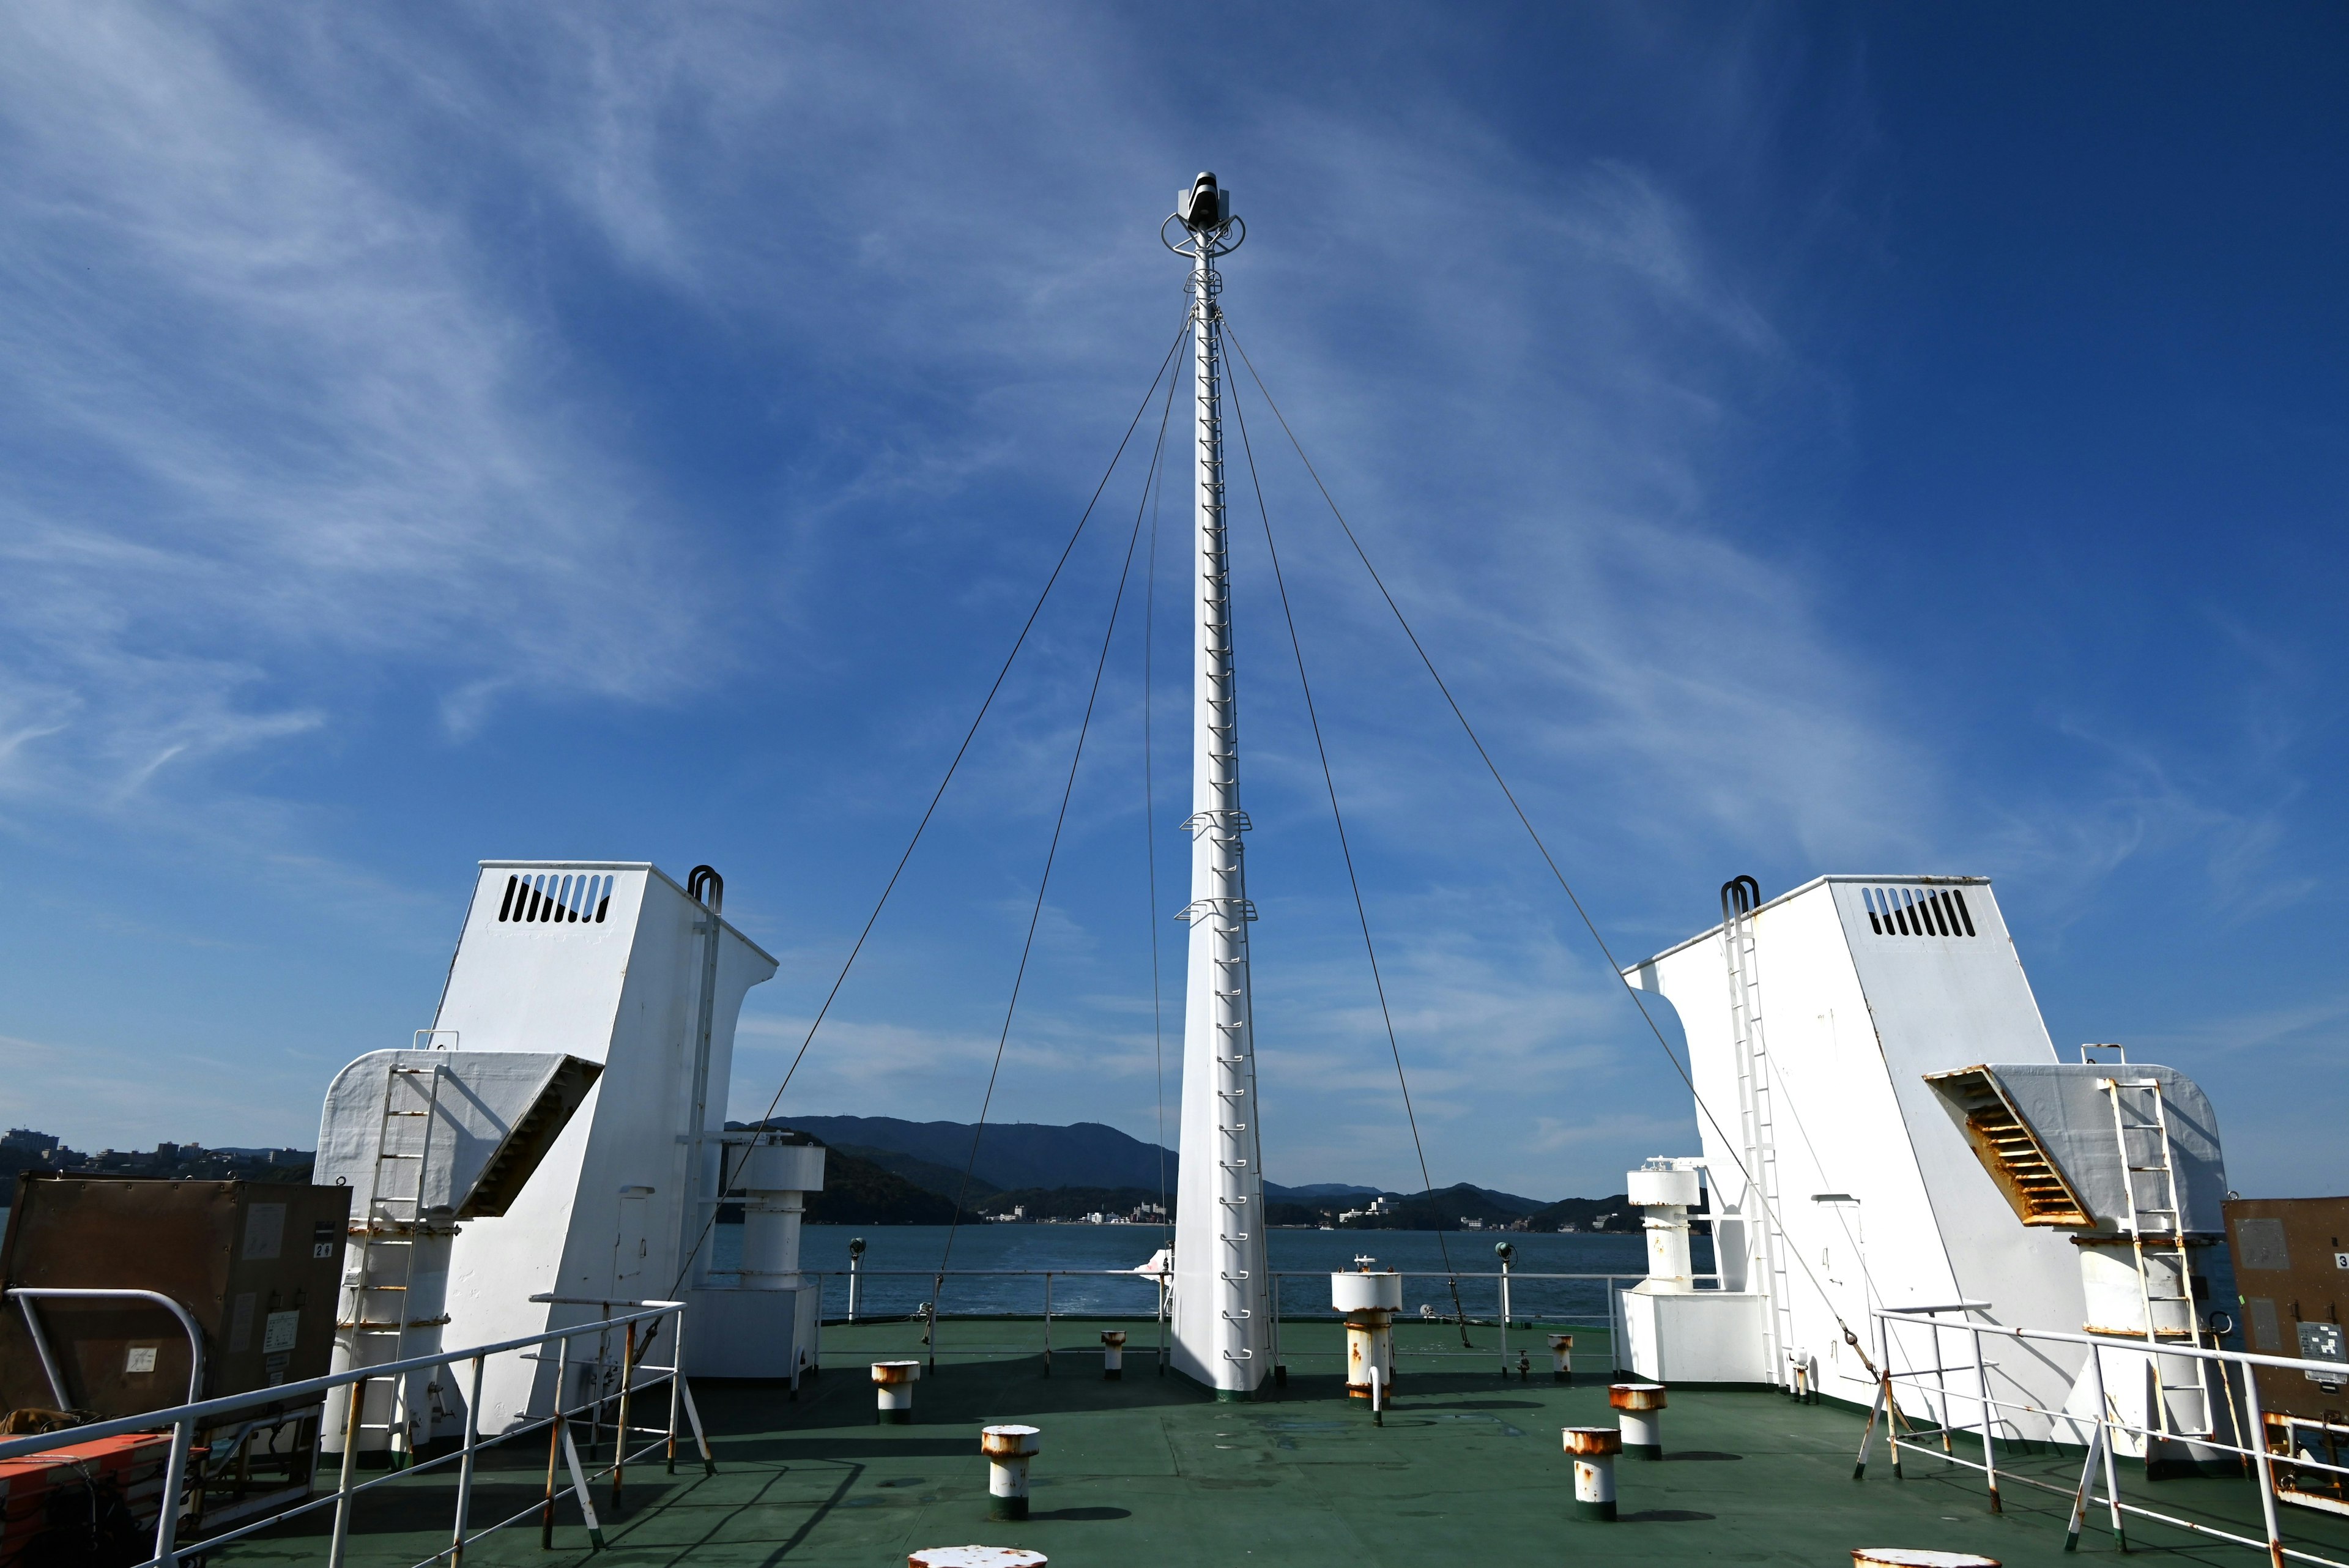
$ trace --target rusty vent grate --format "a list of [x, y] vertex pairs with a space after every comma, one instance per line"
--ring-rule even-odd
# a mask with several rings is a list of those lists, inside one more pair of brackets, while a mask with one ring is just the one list
[[1931, 1075], [1931, 1082], [1963, 1113], [1965, 1133], [1974, 1150], [2026, 1226], [2089, 1228], [2095, 1224], [2083, 1202], [2050, 1160], [2037, 1137], [1986, 1072], [1974, 1068]]
[[501, 923], [555, 922], [602, 923], [605, 919], [615, 878], [610, 876], [541, 873], [528, 876], [510, 875], [498, 918]]
[[1871, 929], [1880, 935], [1971, 938], [1977, 934], [1961, 890], [1953, 888], [1936, 890], [1920, 888], [1862, 888]]

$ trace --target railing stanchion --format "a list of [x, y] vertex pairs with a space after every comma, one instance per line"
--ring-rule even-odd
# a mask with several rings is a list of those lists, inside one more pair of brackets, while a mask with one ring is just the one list
[[2116, 1542], [2122, 1551], [2127, 1551], [2126, 1536], [2120, 1511], [2112, 1428], [2117, 1424], [2112, 1417], [2106, 1384], [2100, 1345], [2090, 1346], [2090, 1363], [2095, 1374], [2097, 1420], [2104, 1436], [2102, 1459], [2111, 1527]]
[[2250, 1428], [2249, 1443], [2260, 1489], [2263, 1525], [2272, 1568], [2285, 1568], [2276, 1503], [2272, 1463], [2257, 1385], [2257, 1367], [2245, 1366], [2245, 1409]]
[[681, 1345], [682, 1313], [681, 1308], [672, 1320], [670, 1358], [672, 1362], [666, 1450], [666, 1473], [675, 1475], [683, 1376]]
[[342, 1568], [347, 1540], [351, 1498], [361, 1413], [367, 1393], [367, 1378], [360, 1377], [348, 1384], [344, 1441], [327, 1568]]
[[1980, 1328], [1974, 1324], [1971, 1336], [1976, 1366], [1980, 1405], [1984, 1472], [1988, 1487], [1990, 1508], [1994, 1514], [2002, 1512], [1993, 1446], [1992, 1427], [1993, 1412]]
[[1268, 1297], [1271, 1315], [1268, 1333], [1276, 1379], [1285, 1379], [1284, 1361], [1280, 1341], [1281, 1331], [1280, 1273], [1270, 1272]]
[[473, 1356], [458, 1484], [455, 1519], [450, 1552], [450, 1568], [460, 1568], [469, 1524], [470, 1508], [474, 1479], [485, 1356]]
[[1499, 1290], [1499, 1337], [1501, 1375], [1506, 1379], [1509, 1371], [1507, 1349], [1511, 1311], [1510, 1266], [1506, 1258], [1500, 1261]]
[[557, 1370], [554, 1380], [554, 1415], [549, 1426], [550, 1434], [544, 1500], [541, 1511], [541, 1550], [552, 1550], [556, 1476], [560, 1460], [564, 1418], [564, 1386], [567, 1380], [567, 1361], [569, 1340], [567, 1336], [558, 1341]]
[[612, 1480], [611, 1505], [616, 1520], [621, 1510], [625, 1467], [628, 1454], [630, 1403], [637, 1345], [637, 1325], [633, 1321], [626, 1325], [623, 1356], [622, 1376], [617, 1404], [615, 1453]]
[[1043, 1376], [1049, 1378], [1051, 1374], [1052, 1354], [1051, 1329], [1052, 1307], [1052, 1271], [1046, 1270], [1043, 1276], [1043, 1315], [1042, 1324], [1043, 1344]]
[[193, 1420], [184, 1417], [174, 1423], [158, 1521], [155, 1556], [161, 1568], [176, 1568], [179, 1557], [176, 1542], [180, 1510], [180, 1495], [184, 1487], [193, 1431]]

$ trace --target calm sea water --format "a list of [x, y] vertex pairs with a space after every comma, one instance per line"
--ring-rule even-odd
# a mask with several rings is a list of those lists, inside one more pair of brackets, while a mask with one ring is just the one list
[[[1494, 1242], [1506, 1239], [1514, 1247], [1511, 1315], [1548, 1319], [1605, 1317], [1604, 1282], [1598, 1280], [1542, 1280], [1540, 1274], [1619, 1274], [1626, 1285], [1645, 1273], [1645, 1244], [1640, 1234], [1624, 1235], [1274, 1230], [1268, 1240], [1272, 1268], [1281, 1280], [1281, 1311], [1289, 1317], [1329, 1313], [1328, 1274], [1363, 1254], [1405, 1273], [1405, 1311], [1415, 1314], [1423, 1303], [1452, 1313], [1446, 1268], [1485, 1277], [1497, 1271]], [[947, 1314], [1036, 1314], [1043, 1310], [1044, 1282], [1030, 1275], [988, 1277], [987, 1271], [1057, 1271], [1051, 1287], [1053, 1312], [1150, 1315], [1154, 1310], [1154, 1284], [1147, 1280], [1103, 1278], [1090, 1272], [1135, 1270], [1172, 1238], [1156, 1226], [989, 1224], [956, 1230], [941, 1304]], [[935, 1275], [947, 1253], [946, 1227], [809, 1225], [802, 1233], [802, 1266], [823, 1275], [825, 1316], [845, 1315], [849, 1239], [864, 1238], [859, 1316], [901, 1315], [931, 1300]], [[1461, 1278], [1461, 1303], [1472, 1316], [1497, 1316], [1498, 1283], [1489, 1277]], [[739, 1260], [740, 1227], [719, 1227], [715, 1260], [722, 1269]], [[1699, 1271], [1712, 1268], [1709, 1239], [1695, 1238]]]

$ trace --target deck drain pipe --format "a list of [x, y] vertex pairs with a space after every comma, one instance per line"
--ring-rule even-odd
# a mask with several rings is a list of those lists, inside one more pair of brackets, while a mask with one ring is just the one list
[[1105, 1380], [1122, 1380], [1123, 1352], [1127, 1339], [1126, 1331], [1102, 1331], [1100, 1336], [1103, 1350], [1103, 1376]]
[[1029, 1516], [1029, 1471], [1030, 1459], [1040, 1450], [1040, 1428], [1024, 1425], [998, 1425], [982, 1428], [981, 1449], [990, 1463], [988, 1518], [993, 1521], [1025, 1521]]
[[1661, 1459], [1661, 1413], [1666, 1407], [1666, 1386], [1656, 1383], [1618, 1383], [1609, 1386], [1609, 1404], [1619, 1413], [1623, 1451], [1628, 1456], [1651, 1460]]
[[1572, 1334], [1553, 1334], [1547, 1336], [1553, 1361], [1554, 1382], [1570, 1385], [1573, 1379], [1572, 1357], [1573, 1337]]
[[1577, 1514], [1583, 1519], [1610, 1521], [1618, 1517], [1615, 1480], [1615, 1456], [1623, 1447], [1621, 1430], [1616, 1428], [1563, 1428], [1564, 1449], [1573, 1461]]
[[917, 1360], [878, 1361], [871, 1364], [871, 1379], [876, 1386], [877, 1400], [876, 1421], [880, 1424], [910, 1424], [912, 1420], [913, 1384], [918, 1377], [921, 1365]]

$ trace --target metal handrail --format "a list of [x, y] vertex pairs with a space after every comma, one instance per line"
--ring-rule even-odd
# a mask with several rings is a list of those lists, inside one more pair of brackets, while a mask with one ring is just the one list
[[[348, 1369], [317, 1377], [0, 1441], [0, 1459], [19, 1458], [110, 1437], [171, 1428], [173, 1453], [159, 1510], [154, 1554], [139, 1568], [175, 1568], [181, 1554], [177, 1540], [186, 1459], [195, 1431], [222, 1417], [254, 1407], [312, 1403], [336, 1387], [353, 1386], [349, 1405], [354, 1425], [367, 1382], [472, 1361], [472, 1398], [468, 1402], [465, 1437], [460, 1449], [367, 1481], [354, 1483], [349, 1464], [357, 1433], [346, 1432], [346, 1460], [341, 1480], [333, 1491], [191, 1546], [206, 1551], [331, 1504], [337, 1510], [333, 1559], [339, 1561], [351, 1501], [361, 1493], [455, 1460], [460, 1466], [455, 1538], [450, 1546], [425, 1561], [460, 1560], [464, 1545], [538, 1511], [550, 1528], [556, 1489], [533, 1509], [470, 1536], [466, 1532], [476, 1454], [485, 1444], [479, 1431], [480, 1393], [484, 1363], [492, 1355], [554, 1344], [566, 1358], [570, 1340], [625, 1329], [634, 1344], [636, 1324], [675, 1317], [668, 1366], [634, 1366], [622, 1380], [622, 1423], [616, 1423], [614, 1464], [594, 1475], [613, 1474], [616, 1495], [628, 1454], [625, 1450], [627, 1430], [662, 1430], [626, 1425], [626, 1395], [667, 1382], [672, 1391], [665, 1437], [673, 1467], [680, 1409], [689, 1421], [706, 1469], [712, 1468], [707, 1440], [682, 1373], [683, 1302], [626, 1303], [638, 1310], [490, 1344]], [[563, 1404], [559, 1372], [554, 1413], [487, 1438], [490, 1445], [550, 1427], [572, 1462], [570, 1474], [590, 1531], [600, 1545], [600, 1530], [564, 1423], [573, 1412]], [[183, 1308], [150, 1293], [19, 1288], [6, 1293], [13, 1295], [136, 1296], [171, 1307], [188, 1325], [201, 1362], [200, 1338]], [[612, 1395], [600, 1392], [577, 1408], [600, 1407]], [[602, 1305], [605, 1303], [540, 1296], [547, 1303]]]
[[[33, 1303], [41, 1299], [91, 1300], [137, 1300], [161, 1306], [177, 1318], [187, 1335], [191, 1353], [189, 1400], [191, 1404], [202, 1397], [205, 1366], [202, 1335], [191, 1315], [180, 1303], [160, 1293], [135, 1288], [34, 1287], [11, 1287], [5, 1294], [16, 1299], [60, 1410], [71, 1407], [62, 1376]], [[184, 1480], [193, 1432], [191, 1424], [176, 1424], [166, 1463], [163, 1495], [156, 1538], [156, 1559], [169, 1563], [177, 1524], [177, 1499]], [[6, 1445], [0, 1445], [0, 1458], [16, 1451]], [[86, 1442], [90, 1434], [69, 1428]]]
[[[2260, 1353], [2147, 1342], [2147, 1338], [2050, 1330], [1935, 1317], [1935, 1311], [1986, 1312], [1989, 1303], [1965, 1302], [1943, 1307], [1872, 1308], [1884, 1355], [1877, 1403], [1863, 1438], [1855, 1476], [1863, 1473], [1873, 1438], [1876, 1411], [1884, 1413], [1897, 1477], [1899, 1472], [1899, 1438], [1889, 1407], [1893, 1388], [1903, 1385], [1942, 1397], [1941, 1428], [1945, 1434], [1955, 1427], [1951, 1398], [1976, 1405], [1983, 1458], [1970, 1461], [1951, 1449], [1940, 1456], [1947, 1462], [1984, 1474], [1992, 1512], [2001, 1511], [1995, 1438], [1999, 1410], [2030, 1414], [2053, 1424], [2093, 1428], [2078, 1487], [2069, 1490], [2008, 1470], [2004, 1479], [2072, 1498], [2067, 1550], [2075, 1542], [2091, 1503], [2106, 1505], [2114, 1534], [2126, 1549], [2124, 1513], [2266, 1552], [2278, 1568], [2289, 1558], [2329, 1568], [2349, 1568], [2349, 1564], [2283, 1544], [2278, 1511], [2274, 1456], [2269, 1449], [2254, 1367], [2341, 1376], [2344, 1364]], [[2112, 1443], [2116, 1431], [2150, 1441], [2165, 1438], [2248, 1460], [2260, 1490], [2264, 1541], [2121, 1500]], [[2230, 1383], [2222, 1384], [2238, 1438], [2248, 1426], [2250, 1446], [2220, 1438], [2214, 1419], [2209, 1434], [2183, 1436], [2126, 1421], [2114, 1413], [2104, 1386], [2104, 1352], [2111, 1350], [2192, 1360], [2242, 1367], [2243, 1422], [2234, 1422]], [[2097, 1390], [2095, 1413], [2045, 1409], [2027, 1402], [2002, 1399], [1992, 1395], [1982, 1337], [2087, 1347]], [[1970, 1336], [1977, 1388], [1973, 1393], [1947, 1384], [1944, 1366], [1896, 1372], [1891, 1364], [1891, 1327], [1898, 1325]], [[2291, 1467], [2349, 1475], [2349, 1467], [2290, 1455]], [[2094, 1484], [2101, 1459], [2105, 1495], [2096, 1497]]]

